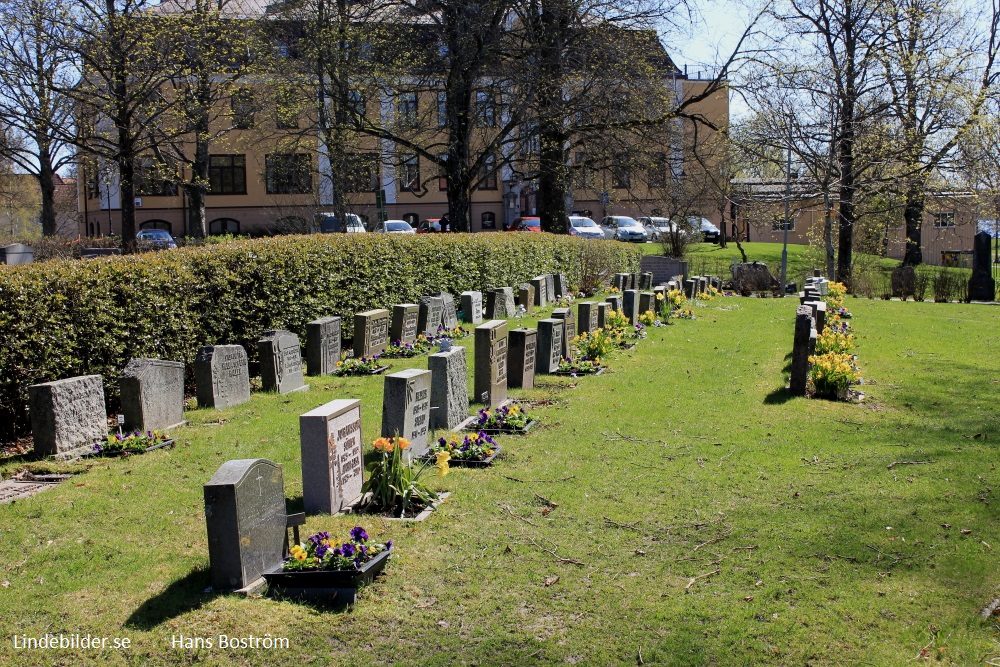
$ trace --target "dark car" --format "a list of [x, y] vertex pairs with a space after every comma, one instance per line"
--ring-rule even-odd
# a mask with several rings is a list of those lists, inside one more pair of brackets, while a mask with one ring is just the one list
[[420, 221], [416, 229], [416, 233], [420, 234], [429, 233], [436, 233], [441, 231], [440, 219], [426, 219], [421, 221]]
[[700, 232], [703, 236], [704, 242], [718, 243], [721, 235], [720, 229], [708, 220], [700, 217], [689, 217], [687, 220], [689, 228], [696, 234]]
[[173, 249], [178, 247], [174, 239], [168, 231], [161, 229], [146, 229], [140, 231], [136, 234], [136, 238], [141, 248], [147, 248], [155, 250]]

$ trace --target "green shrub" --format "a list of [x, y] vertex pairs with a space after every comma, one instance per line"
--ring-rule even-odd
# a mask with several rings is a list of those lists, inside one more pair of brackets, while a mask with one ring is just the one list
[[304, 337], [306, 322], [328, 315], [341, 315], [344, 337], [353, 336], [353, 313], [413, 301], [423, 294], [442, 290], [452, 292], [516, 285], [542, 273], [565, 273], [572, 286], [620, 272], [638, 271], [639, 249], [629, 244], [591, 241], [547, 234], [494, 234], [467, 235], [324, 235], [275, 237], [84, 261], [58, 261], [0, 269], [0, 440], [28, 432], [27, 387], [32, 384], [85, 374], [103, 374], [110, 408], [116, 407], [118, 375], [131, 357], [151, 357], [183, 361], [190, 366], [202, 344], [241, 344], [256, 361], [256, 343], [263, 331], [284, 327]]

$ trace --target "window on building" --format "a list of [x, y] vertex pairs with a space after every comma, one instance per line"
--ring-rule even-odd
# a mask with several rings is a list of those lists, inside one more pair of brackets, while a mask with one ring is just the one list
[[419, 155], [411, 154], [401, 156], [398, 175], [399, 185], [399, 190], [414, 192], [420, 190], [420, 182]]
[[231, 97], [232, 125], [237, 129], [250, 129], [254, 127], [255, 102], [253, 94], [251, 90], [244, 88], [235, 90]]
[[409, 223], [414, 229], [418, 226], [419, 222], [419, 218], [418, 214], [410, 212], [412, 213], [407, 213], [402, 216], [402, 219]]
[[648, 186], [652, 188], [661, 188], [667, 186], [667, 157], [665, 153], [659, 152], [652, 155], [650, 164], [647, 175]]
[[496, 126], [497, 117], [495, 99], [492, 93], [488, 91], [478, 91], [476, 94], [476, 123], [478, 127], [485, 128], [491, 128]]
[[168, 221], [157, 219], [141, 222], [139, 226], [140, 230], [153, 229], [164, 230], [168, 232], [172, 232], [172, 224]]
[[784, 215], [776, 215], [778, 214], [772, 216], [772, 231], [783, 231], [787, 228], [788, 231], [794, 231], [795, 225], [795, 219], [794, 215], [789, 216], [787, 223]]
[[149, 157], [137, 160], [134, 176], [134, 190], [136, 196], [177, 196], [176, 173], [164, 163]]
[[209, 226], [209, 235], [232, 234], [238, 234], [240, 231], [240, 222], [234, 219], [228, 218], [220, 218], [210, 221]]
[[629, 169], [624, 157], [620, 157], [615, 159], [614, 163], [611, 167], [612, 187], [615, 189], [628, 189], [630, 186], [630, 178]]
[[529, 121], [522, 124], [520, 130], [520, 136], [523, 153], [526, 155], [538, 155], [540, 152], [540, 139], [538, 135], [538, 129], [536, 123]]
[[379, 181], [378, 156], [374, 154], [356, 154], [347, 156], [347, 176], [345, 184], [345, 189], [350, 192], [371, 192], [379, 189]]
[[210, 189], [209, 194], [219, 195], [224, 194], [246, 194], [246, 170], [245, 155], [211, 155], [209, 171]]
[[396, 118], [398, 123], [404, 126], [411, 127], [417, 125], [417, 109], [418, 97], [416, 91], [410, 91], [406, 92], [400, 92], [397, 97], [396, 106]]
[[447, 166], [446, 168], [447, 154], [439, 154], [440, 161], [438, 167], [438, 183], [439, 191], [447, 191], [448, 187]]
[[365, 117], [367, 109], [366, 101], [362, 93], [358, 91], [350, 91], [348, 99], [349, 110], [356, 115], [360, 117]]
[[574, 186], [581, 189], [587, 189], [590, 185], [589, 171], [587, 167], [587, 153], [583, 152], [576, 152], [574, 160]]
[[484, 162], [478, 189], [483, 190], [498, 190], [498, 182], [495, 157], [491, 154], [486, 156]]
[[309, 156], [305, 154], [272, 154], [265, 156], [265, 170], [266, 190], [267, 194], [304, 194], [312, 192], [312, 181]]
[[439, 128], [447, 127], [447, 93], [441, 91], [437, 93], [437, 124]]
[[276, 125], [278, 129], [297, 129], [299, 125], [299, 100], [294, 91], [288, 90], [280, 90], [276, 99]]
[[496, 215], [493, 211], [482, 212], [481, 219], [481, 229], [496, 229]]
[[952, 228], [956, 226], [955, 217], [955, 211], [942, 211], [934, 214], [934, 227], [941, 228]]

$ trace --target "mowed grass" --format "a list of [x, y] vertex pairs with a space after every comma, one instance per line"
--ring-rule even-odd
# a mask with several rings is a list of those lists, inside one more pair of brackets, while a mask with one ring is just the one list
[[[306, 528], [344, 535], [356, 523], [397, 544], [398, 556], [349, 611], [203, 592], [210, 585], [201, 487], [227, 458], [265, 457], [283, 464], [290, 510], [302, 506], [297, 415], [334, 398], [362, 398], [365, 441], [376, 438], [381, 414], [382, 378], [310, 379], [311, 392], [283, 397], [258, 393], [248, 405], [225, 411], [193, 410], [174, 450], [99, 463], [83, 476], [24, 501], [0, 507], [0, 616], [4, 621], [2, 664], [397, 665], [904, 665], [921, 655], [939, 665], [976, 665], [1000, 654], [997, 626], [978, 612], [1000, 593], [996, 398], [1000, 375], [1000, 311], [996, 307], [850, 300], [867, 397], [862, 405], [788, 398], [784, 392], [796, 300], [726, 298], [696, 308], [698, 319], [651, 330], [649, 339], [610, 361], [611, 371], [595, 378], [538, 378], [538, 388], [514, 395], [550, 403], [537, 409], [544, 425], [529, 435], [501, 440], [508, 457], [492, 469], [456, 469], [431, 483], [453, 495], [428, 522], [412, 525], [365, 517], [310, 517]], [[27, 651], [11, 649], [10, 636], [49, 631], [132, 638], [130, 651]], [[288, 650], [171, 649], [171, 636], [265, 635], [289, 638]], [[394, 363], [393, 370], [427, 366], [420, 360]]]

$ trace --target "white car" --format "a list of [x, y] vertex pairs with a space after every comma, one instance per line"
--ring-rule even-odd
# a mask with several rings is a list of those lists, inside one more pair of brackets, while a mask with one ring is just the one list
[[605, 238], [604, 233], [601, 229], [591, 218], [580, 216], [569, 216], [569, 235], [590, 239], [601, 239]]
[[622, 241], [644, 243], [648, 241], [648, 234], [638, 222], [633, 218], [626, 216], [606, 216], [601, 223], [601, 227], [606, 238]]
[[667, 218], [661, 217], [641, 217], [637, 220], [643, 227], [649, 236], [650, 240], [656, 242], [665, 239], [676, 230], [676, 226]]
[[320, 213], [316, 214], [316, 220], [322, 233], [337, 233], [341, 232], [354, 233], [366, 233], [366, 229], [363, 221], [358, 215], [350, 213], [345, 215], [346, 221], [346, 226], [342, 227], [340, 222], [334, 213]]
[[387, 220], [384, 222], [379, 222], [373, 233], [402, 234], [415, 234], [416, 232], [410, 224], [403, 220]]

